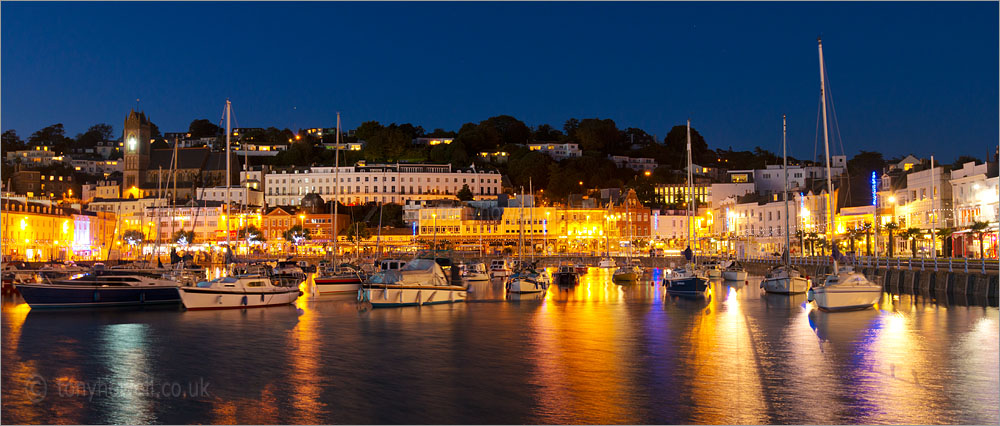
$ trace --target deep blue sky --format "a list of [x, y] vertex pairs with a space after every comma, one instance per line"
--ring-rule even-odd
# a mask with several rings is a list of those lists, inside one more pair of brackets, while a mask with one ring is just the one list
[[135, 99], [162, 131], [184, 131], [193, 118], [219, 119], [226, 97], [232, 98], [239, 126], [303, 127], [333, 126], [335, 111], [341, 111], [345, 129], [365, 121], [404, 122], [455, 130], [464, 123], [510, 113], [531, 125], [549, 123], [560, 129], [567, 117], [613, 118], [621, 128], [635, 126], [662, 137], [689, 116], [711, 146], [750, 149], [757, 145], [780, 152], [780, 114], [788, 113], [791, 154], [813, 157], [819, 90], [816, 38], [821, 33], [845, 150], [878, 149], [888, 154], [936, 154], [947, 161], [963, 153], [981, 157], [998, 141], [998, 3], [992, 3], [182, 3], [2, 3], [2, 59], [2, 129], [14, 129], [23, 137], [46, 125], [62, 121], [71, 137], [94, 123], [108, 122], [118, 131]]

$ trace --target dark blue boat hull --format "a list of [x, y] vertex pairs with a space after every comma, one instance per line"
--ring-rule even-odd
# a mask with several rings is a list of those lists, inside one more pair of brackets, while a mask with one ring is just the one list
[[708, 287], [708, 282], [706, 279], [699, 277], [688, 277], [688, 278], [669, 280], [664, 278], [663, 284], [666, 288], [669, 294], [681, 296], [692, 296], [701, 297], [705, 295]]
[[133, 306], [179, 304], [181, 300], [177, 287], [106, 287], [84, 286], [38, 285], [18, 285], [17, 288], [24, 300], [33, 308], [111, 307], [116, 306]]

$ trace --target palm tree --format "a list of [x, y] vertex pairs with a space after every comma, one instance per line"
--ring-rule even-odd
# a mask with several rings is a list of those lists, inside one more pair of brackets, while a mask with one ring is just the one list
[[979, 221], [974, 221], [968, 228], [977, 238], [979, 242], [980, 250], [980, 258], [983, 259], [984, 257], [984, 237], [989, 226], [989, 222]]
[[916, 242], [916, 238], [920, 236], [922, 232], [919, 228], [911, 227], [901, 232], [899, 236], [905, 240], [910, 242], [911, 254], [913, 258], [917, 257]]
[[893, 231], [898, 230], [900, 226], [895, 222], [890, 222], [884, 226], [886, 230], [888, 235], [888, 257], [894, 257], [894, 238]]
[[946, 257], [952, 257], [952, 235], [955, 231], [955, 229], [946, 227], [936, 230], [936, 237], [942, 239], [942, 255]]

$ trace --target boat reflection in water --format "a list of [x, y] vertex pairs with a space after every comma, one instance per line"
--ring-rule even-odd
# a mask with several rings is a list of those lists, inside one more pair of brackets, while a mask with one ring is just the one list
[[[998, 423], [1000, 352], [997, 307], [951, 305], [919, 296], [885, 295], [874, 310], [834, 313], [819, 311], [801, 295], [768, 295], [756, 285], [734, 287], [712, 282], [709, 299], [671, 298], [653, 270], [653, 281], [631, 286], [614, 285], [609, 269], [591, 268], [574, 287], [508, 298], [501, 279], [469, 287], [467, 303], [392, 309], [360, 309], [354, 297], [316, 297], [309, 289], [292, 305], [253, 310], [187, 311], [180, 310], [32, 311], [17, 299], [4, 301], [2, 315], [3, 409], [0, 418], [4, 423], [605, 423]], [[187, 383], [203, 379], [210, 384], [210, 396], [166, 399], [143, 394], [78, 398], [58, 397], [58, 383]], [[25, 391], [37, 377], [48, 382], [49, 396], [40, 400]]]

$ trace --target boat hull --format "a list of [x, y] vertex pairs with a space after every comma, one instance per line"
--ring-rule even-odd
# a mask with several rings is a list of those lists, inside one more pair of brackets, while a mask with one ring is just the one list
[[134, 306], [176, 304], [181, 302], [181, 298], [177, 286], [114, 287], [35, 284], [16, 284], [16, 288], [31, 308], [67, 308], [90, 307]]
[[507, 269], [494, 269], [490, 272], [493, 278], [505, 278], [511, 275], [511, 271]]
[[672, 295], [694, 297], [703, 297], [707, 294], [708, 288], [708, 281], [704, 278], [695, 276], [693, 277], [665, 278], [663, 283], [666, 288], [667, 293]]
[[317, 294], [321, 295], [332, 294], [356, 293], [362, 284], [362, 280], [355, 276], [350, 277], [320, 277], [315, 279], [314, 283]]
[[539, 293], [546, 290], [546, 286], [542, 283], [531, 279], [515, 278], [508, 282], [507, 286], [507, 290], [512, 293]]
[[463, 277], [464, 280], [470, 282], [484, 282], [490, 280], [490, 276], [485, 273], [471, 273]]
[[554, 273], [554, 279], [557, 285], [562, 286], [574, 286], [578, 284], [579, 278], [577, 274], [573, 273]]
[[875, 285], [869, 286], [852, 286], [845, 288], [837, 288], [837, 286], [821, 287], [812, 289], [811, 294], [811, 298], [816, 304], [818, 308], [829, 311], [836, 311], [859, 310], [870, 308], [880, 299], [882, 292], [881, 286]]
[[465, 302], [467, 295], [467, 288], [459, 286], [428, 286], [394, 285], [370, 285], [362, 287], [359, 291], [359, 301], [370, 302], [373, 308], [416, 306]]
[[761, 287], [766, 293], [783, 294], [799, 294], [806, 293], [810, 286], [810, 282], [808, 279], [801, 277], [780, 277], [776, 278], [769, 278], [762, 280]]
[[612, 280], [616, 282], [636, 282], [638, 279], [638, 274], [633, 272], [628, 273], [614, 274], [613, 273]]
[[717, 269], [708, 269], [706, 272], [707, 277], [710, 278], [720, 278], [722, 275], [722, 271], [721, 271]]
[[236, 309], [254, 308], [263, 307], [285, 305], [292, 303], [299, 297], [300, 291], [295, 287], [255, 291], [249, 290], [245, 291], [241, 289], [235, 290], [191, 287], [180, 288], [180, 293], [183, 305], [189, 310]]
[[745, 281], [748, 275], [747, 271], [722, 271], [722, 278], [727, 281]]

